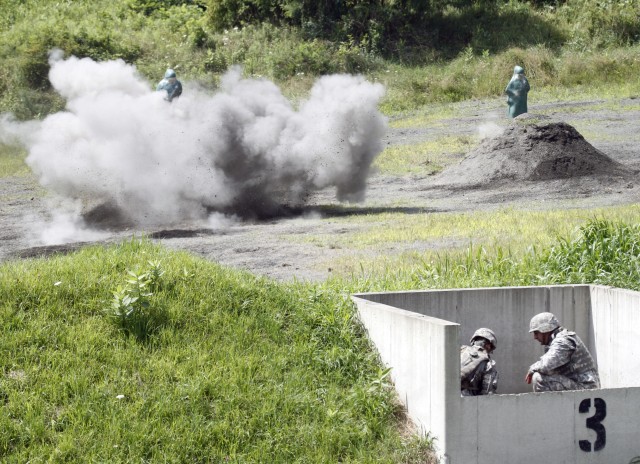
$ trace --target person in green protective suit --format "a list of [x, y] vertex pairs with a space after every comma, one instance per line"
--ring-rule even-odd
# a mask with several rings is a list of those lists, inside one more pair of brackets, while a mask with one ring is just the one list
[[511, 119], [517, 116], [528, 112], [527, 105], [527, 94], [530, 89], [530, 86], [527, 79], [524, 75], [524, 69], [519, 66], [515, 66], [513, 75], [505, 90], [507, 95], [508, 115]]
[[177, 78], [175, 71], [172, 69], [167, 69], [164, 78], [159, 83], [156, 88], [156, 91], [165, 91], [166, 95], [164, 99], [170, 102], [174, 99], [178, 97], [182, 94], [182, 84]]

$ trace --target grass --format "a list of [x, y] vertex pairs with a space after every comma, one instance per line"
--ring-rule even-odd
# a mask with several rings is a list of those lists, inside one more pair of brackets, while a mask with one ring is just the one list
[[362, 259], [347, 277], [337, 274], [330, 282], [339, 282], [347, 278], [358, 291], [381, 291], [436, 288], [458, 288], [586, 283], [608, 285], [635, 290], [640, 290], [640, 224], [592, 219], [575, 230], [571, 236], [559, 237], [546, 247], [532, 247], [519, 254], [502, 247], [488, 248], [472, 245], [462, 250], [419, 255], [414, 253], [409, 259], [395, 259], [377, 260], [371, 264]]
[[[52, 462], [429, 462], [431, 440], [412, 437], [383, 370], [356, 320], [347, 295], [359, 291], [590, 282], [639, 289], [640, 247], [637, 206], [543, 211], [534, 204], [528, 211], [508, 209], [460, 214], [384, 214], [331, 219], [359, 226], [358, 231], [334, 236], [315, 235], [306, 239], [317, 246], [352, 248], [358, 259], [331, 264], [338, 275], [320, 284], [280, 284], [136, 240], [110, 247], [89, 247], [70, 255], [0, 264], [1, 368], [0, 462]], [[208, 29], [198, 8], [175, 7], [149, 15], [133, 14], [128, 1], [64, 2], [7, 0], [0, 8], [0, 112], [12, 111], [21, 119], [40, 118], [65, 106], [47, 85], [47, 52], [55, 45], [69, 53], [101, 60], [121, 58], [135, 65], [152, 86], [169, 66], [176, 68], [184, 82], [196, 81], [212, 89], [229, 64], [242, 63], [248, 76], [273, 78], [294, 102], [304, 99], [317, 75], [333, 72], [360, 72], [388, 87], [381, 108], [396, 130], [441, 125], [460, 114], [460, 105], [475, 105], [478, 98], [499, 100], [515, 63], [523, 65], [532, 86], [530, 104], [598, 100], [591, 110], [637, 111], [636, 103], [617, 108], [613, 100], [640, 96], [639, 44], [621, 27], [635, 22], [632, 14], [616, 29], [616, 23], [636, 7], [629, 1], [619, 15], [611, 11], [616, 2], [565, 1], [556, 14], [516, 1], [505, 3], [499, 18], [518, 17], [536, 22], [531, 34], [544, 36], [549, 25], [559, 28], [563, 42], [491, 42], [500, 37], [525, 37], [520, 21], [512, 32], [478, 27], [456, 56], [443, 57], [427, 49], [421, 62], [408, 64], [365, 53], [352, 43], [305, 42], [297, 31], [263, 26], [219, 32]], [[389, 148], [377, 159], [377, 168], [384, 173], [425, 175], [435, 172], [475, 141], [468, 137], [443, 137], [437, 140]], [[0, 145], [0, 177], [27, 175], [23, 152]], [[436, 243], [437, 251], [410, 251], [372, 260], [366, 251], [415, 243]], [[451, 6], [449, 19], [465, 16]], [[154, 268], [164, 273], [146, 283]]]
[[486, 246], [496, 244], [515, 251], [521, 251], [533, 245], [546, 247], [560, 236], [567, 236], [574, 230], [591, 219], [600, 218], [613, 221], [640, 222], [640, 208], [637, 204], [603, 208], [547, 210], [505, 208], [489, 211], [477, 211], [457, 213], [427, 213], [408, 215], [401, 213], [385, 213], [331, 218], [334, 222], [360, 225], [357, 231], [330, 235], [312, 234], [305, 236], [304, 241], [320, 246], [331, 246], [350, 249], [359, 249], [381, 247], [398, 243], [407, 243], [437, 240], [445, 238]]
[[386, 85], [388, 90], [380, 108], [386, 115], [394, 115], [418, 110], [428, 104], [443, 104], [468, 100], [500, 97], [516, 63], [524, 66], [538, 101], [572, 100], [578, 98], [619, 98], [640, 95], [640, 63], [638, 59], [637, 6], [634, 2], [608, 2], [607, 10], [594, 0], [572, 0], [555, 9], [537, 8], [517, 0], [501, 3], [495, 9], [447, 7], [430, 27], [445, 35], [454, 31], [455, 44], [436, 36], [412, 50], [405, 38], [399, 37], [393, 54], [386, 55], [369, 50], [354, 41], [306, 40], [304, 31], [288, 27], [277, 28], [269, 24], [249, 25], [239, 29], [214, 30], [203, 10], [193, 5], [156, 7], [151, 15], [131, 6], [152, 3], [139, 0], [56, 2], [49, 0], [22, 2], [8, 0], [1, 5], [0, 52], [0, 112], [13, 112], [21, 119], [40, 118], [63, 107], [63, 100], [51, 91], [47, 77], [49, 52], [54, 46], [63, 49], [68, 55], [87, 56], [97, 60], [122, 59], [136, 67], [152, 88], [167, 67], [173, 67], [185, 82], [197, 82], [213, 89], [230, 64], [243, 64], [247, 76], [269, 78], [282, 87], [285, 95], [296, 101], [304, 97], [317, 76], [334, 73], [359, 73]]
[[385, 174], [400, 175], [412, 174], [427, 175], [435, 174], [460, 157], [459, 155], [470, 150], [476, 142], [471, 136], [446, 136], [431, 141], [402, 145], [393, 145], [386, 148], [376, 159], [373, 166], [380, 172]]
[[[301, 284], [283, 285], [224, 268], [182, 253], [169, 252], [146, 241], [134, 240], [110, 248], [90, 247], [72, 255], [1, 264], [0, 269], [0, 310], [2, 318], [0, 394], [5, 404], [0, 427], [0, 454], [3, 462], [40, 462], [45, 459], [63, 462], [266, 462], [422, 462], [429, 448], [426, 441], [400, 436], [398, 424], [402, 415], [383, 372], [353, 316], [353, 310], [343, 292]], [[155, 267], [164, 270], [146, 301], [145, 337], [136, 337], [111, 318], [111, 293], [132, 277], [126, 270], [141, 272]]]
[[17, 148], [0, 144], [0, 178], [15, 176], [24, 176], [29, 175], [31, 171], [25, 163], [26, 152], [22, 149], [17, 149]]

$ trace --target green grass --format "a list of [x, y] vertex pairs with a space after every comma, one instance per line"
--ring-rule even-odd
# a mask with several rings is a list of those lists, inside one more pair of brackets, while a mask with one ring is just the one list
[[[340, 249], [350, 251], [345, 256], [334, 261], [322, 263], [323, 268], [331, 267], [334, 275], [346, 277], [360, 274], [366, 269], [376, 275], [385, 275], [389, 272], [409, 273], [422, 264], [446, 256], [456, 259], [467, 254], [469, 249], [480, 250], [485, 254], [506, 253], [518, 259], [536, 250], [548, 248], [561, 237], [572, 237], [580, 227], [595, 219], [629, 223], [640, 223], [640, 207], [636, 204], [602, 208], [571, 208], [569, 203], [566, 209], [550, 209], [542, 204], [532, 204], [529, 210], [511, 208], [459, 213], [425, 213], [408, 215], [400, 213], [385, 213], [332, 218], [333, 222], [355, 225], [353, 230], [338, 234], [308, 234], [302, 240], [314, 246], [331, 249]], [[300, 237], [289, 237], [290, 240], [301, 240]], [[424, 251], [402, 251], [418, 248]]]
[[565, 236], [591, 219], [600, 218], [615, 221], [640, 222], [640, 208], [637, 204], [602, 208], [549, 210], [504, 208], [498, 210], [455, 213], [427, 213], [408, 215], [401, 213], [384, 213], [332, 218], [332, 222], [361, 225], [357, 231], [326, 235], [316, 234], [305, 235], [304, 241], [321, 246], [336, 246], [341, 248], [358, 249], [383, 246], [398, 243], [436, 240], [444, 238], [451, 239], [460, 239], [485, 246], [495, 244], [515, 250], [522, 250], [533, 244], [539, 246], [547, 246], [559, 236]]
[[0, 144], [0, 178], [15, 176], [25, 176], [31, 173], [29, 168], [25, 163], [26, 152], [24, 150], [13, 147]]
[[131, 6], [155, 3], [139, 0], [55, 2], [48, 0], [22, 2], [8, 0], [0, 5], [0, 44], [0, 112], [12, 111], [21, 119], [40, 117], [63, 108], [64, 102], [50, 90], [47, 78], [49, 50], [56, 46], [69, 54], [98, 60], [121, 59], [136, 66], [152, 88], [168, 66], [175, 68], [185, 82], [193, 81], [214, 88], [221, 74], [232, 64], [243, 64], [247, 76], [268, 78], [276, 81], [293, 101], [304, 98], [316, 76], [339, 72], [360, 73], [387, 86], [387, 95], [381, 103], [382, 112], [391, 115], [418, 110], [427, 105], [501, 96], [515, 64], [523, 65], [532, 86], [532, 101], [572, 100], [578, 98], [617, 98], [640, 95], [640, 71], [637, 3], [587, 0], [569, 0], [557, 8], [537, 8], [518, 0], [496, 4], [494, 9], [475, 6], [445, 8], [429, 20], [428, 27], [439, 32], [423, 43], [412, 43], [412, 37], [396, 37], [391, 54], [373, 50], [352, 40], [335, 41], [318, 38], [307, 40], [306, 32], [292, 27], [277, 27], [267, 24], [247, 26], [239, 29], [215, 30], [207, 20], [206, 12], [192, 4], [153, 9], [151, 15]]
[[491, 249], [473, 245], [458, 251], [443, 250], [437, 253], [414, 254], [403, 259], [393, 258], [368, 262], [361, 260], [348, 276], [337, 274], [328, 282], [333, 285], [348, 278], [352, 288], [362, 291], [382, 291], [439, 288], [458, 288], [591, 283], [640, 290], [640, 226], [635, 221], [631, 223], [593, 219], [586, 222], [569, 236], [560, 237], [545, 247], [532, 247], [519, 254], [499, 246]]
[[[638, 206], [543, 211], [543, 205], [531, 205], [531, 210], [406, 215], [386, 214], [331, 219], [358, 225], [358, 231], [334, 236], [313, 235], [306, 239], [316, 246], [352, 249], [358, 256], [332, 265], [337, 276], [321, 284], [279, 284], [136, 240], [107, 248], [90, 247], [70, 255], [0, 264], [1, 368], [0, 462], [283, 462], [429, 462], [430, 440], [412, 438], [384, 372], [356, 320], [347, 295], [357, 291], [592, 282], [638, 289], [640, 249]], [[398, 59], [368, 52], [351, 42], [305, 41], [301, 31], [264, 25], [226, 31], [212, 31], [198, 7], [170, 7], [146, 16], [131, 9], [129, 0], [60, 2], [7, 0], [0, 4], [0, 112], [13, 111], [19, 119], [40, 118], [64, 107], [64, 101], [49, 89], [47, 54], [52, 47], [100, 60], [121, 58], [134, 65], [152, 86], [171, 65], [185, 82], [195, 81], [213, 89], [228, 65], [242, 63], [247, 76], [272, 78], [295, 103], [304, 99], [317, 75], [335, 72], [362, 73], [388, 88], [380, 107], [396, 129], [441, 125], [462, 113], [456, 102], [500, 98], [515, 63], [524, 66], [532, 87], [529, 104], [597, 100], [589, 111], [637, 111], [637, 103], [618, 108], [615, 99], [640, 96], [640, 51], [637, 34], [637, 2], [569, 0], [555, 9], [533, 9], [530, 4], [510, 0], [488, 14], [448, 7], [439, 26], [454, 25], [456, 42], [442, 55], [436, 47], [418, 47], [417, 60], [403, 60], [411, 50], [398, 47]], [[383, 173], [425, 175], [432, 174], [476, 142], [463, 136], [446, 138], [386, 149], [375, 163]], [[23, 153], [0, 145], [0, 177], [28, 175]], [[435, 243], [437, 251], [411, 252], [370, 259], [367, 252], [415, 242]], [[164, 274], [136, 295], [128, 280], [152, 270], [158, 261]], [[590, 137], [601, 137], [587, 120], [576, 124]], [[134, 309], [131, 317], [114, 316], [114, 308]]]
[[[353, 310], [342, 291], [300, 284], [282, 285], [241, 272], [231, 271], [182, 253], [170, 252], [144, 241], [134, 240], [110, 248], [90, 247], [72, 255], [0, 264], [0, 311], [2, 318], [0, 393], [4, 403], [0, 427], [0, 455], [2, 462], [219, 462], [422, 462], [429, 443], [399, 435], [401, 411], [366, 339], [353, 318]], [[145, 295], [144, 337], [136, 337], [110, 316], [113, 291], [130, 279], [127, 269], [140, 273], [159, 265], [164, 272], [149, 296]]]
[[439, 172], [445, 167], [460, 159], [462, 153], [469, 151], [477, 142], [468, 136], [446, 136], [430, 141], [404, 145], [395, 145], [388, 147], [375, 159], [374, 166], [380, 173], [398, 175], [413, 174], [430, 175]]

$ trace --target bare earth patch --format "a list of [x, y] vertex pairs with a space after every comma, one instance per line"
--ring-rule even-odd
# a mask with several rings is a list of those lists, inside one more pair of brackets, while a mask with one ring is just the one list
[[[339, 259], [398, 254], [410, 250], [425, 250], [451, 244], [445, 236], [436, 241], [417, 242], [360, 250], [354, 250], [310, 243], [307, 237], [315, 235], [339, 235], [375, 226], [375, 222], [344, 221], [343, 218], [391, 212], [406, 214], [438, 214], [443, 212], [485, 210], [509, 206], [516, 208], [585, 208], [638, 203], [640, 196], [637, 173], [640, 168], [640, 103], [632, 98], [599, 107], [597, 102], [585, 102], [530, 105], [530, 116], [514, 123], [504, 118], [503, 101], [463, 102], [457, 109], [461, 116], [430, 127], [415, 127], [389, 130], [385, 138], [386, 145], [415, 143], [449, 135], [475, 135], [483, 122], [492, 121], [505, 129], [502, 136], [485, 141], [468, 153], [460, 155], [460, 162], [438, 175], [399, 177], [375, 174], [368, 179], [367, 200], [361, 204], [339, 204], [333, 191], [322, 191], [313, 195], [303, 208], [283, 208], [279, 214], [270, 218], [213, 225], [203, 222], [173, 224], [169, 227], [141, 230], [130, 225], [104, 204], [85, 211], [85, 223], [105, 233], [99, 240], [81, 240], [63, 245], [45, 246], [35, 241], [42, 218], [48, 215], [47, 197], [30, 177], [12, 177], [0, 179], [0, 260], [19, 259], [73, 250], [92, 242], [111, 243], [144, 234], [170, 248], [185, 250], [219, 263], [281, 280], [323, 280], [332, 274], [331, 263]], [[530, 117], [544, 113], [552, 119]]]

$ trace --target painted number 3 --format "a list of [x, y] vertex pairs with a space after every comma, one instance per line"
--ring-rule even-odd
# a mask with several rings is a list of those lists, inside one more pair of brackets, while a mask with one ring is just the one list
[[[594, 403], [595, 413], [590, 417], [586, 419], [586, 428], [593, 430], [596, 434], [596, 439], [593, 445], [593, 451], [600, 451], [605, 447], [606, 441], [606, 431], [604, 426], [601, 422], [606, 418], [606, 404], [604, 400], [600, 398], [595, 398]], [[579, 406], [579, 413], [588, 413], [591, 408], [591, 398], [582, 400]], [[592, 452], [592, 443], [587, 440], [579, 440], [579, 446], [582, 451], [588, 452]]]

